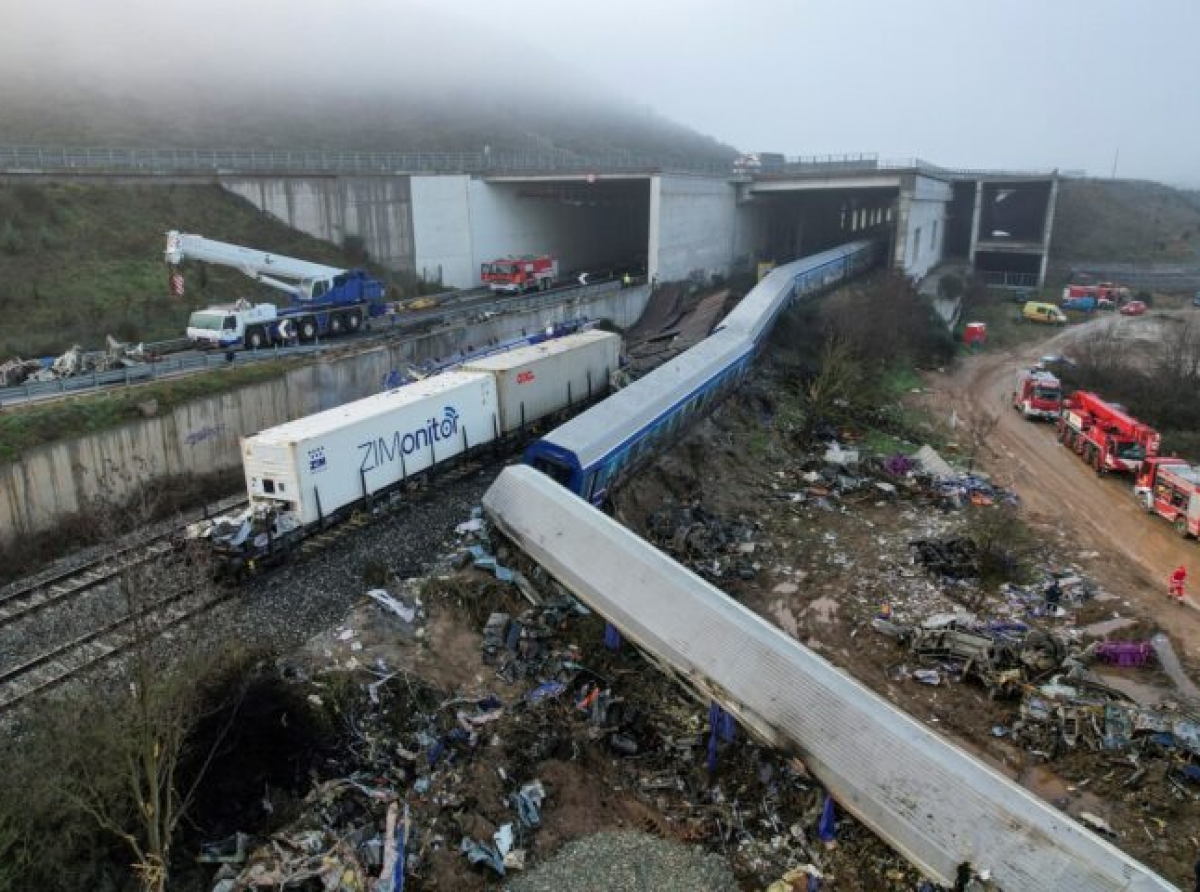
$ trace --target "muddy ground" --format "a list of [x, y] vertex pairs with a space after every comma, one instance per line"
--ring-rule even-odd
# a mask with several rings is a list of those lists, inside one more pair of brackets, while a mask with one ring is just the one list
[[[236, 769], [211, 785], [243, 801], [238, 812], [200, 815], [195, 842], [242, 830], [261, 838], [277, 832], [277, 853], [308, 833], [325, 833], [325, 852], [337, 834], [376, 836], [392, 798], [407, 804], [416, 831], [409, 887], [433, 890], [499, 889], [507, 881], [487, 866], [471, 866], [460, 847], [464, 838], [486, 843], [507, 825], [515, 827], [525, 866], [508, 874], [527, 876], [573, 841], [609, 830], [635, 831], [692, 849], [691, 866], [718, 855], [743, 890], [762, 890], [789, 870], [812, 862], [823, 871], [828, 892], [912, 892], [920, 878], [877, 838], [843, 814], [832, 847], [817, 838], [824, 793], [803, 767], [738, 736], [721, 746], [714, 773], [706, 768], [709, 710], [628, 646], [610, 651], [600, 618], [534, 610], [515, 588], [455, 559], [472, 540], [452, 537], [441, 544], [433, 582], [399, 584], [413, 569], [399, 548], [372, 551], [396, 575], [387, 588], [415, 611], [410, 623], [364, 598], [360, 560], [327, 586], [355, 605], [338, 622], [280, 661], [277, 674], [293, 687], [289, 700], [311, 705], [310, 722], [343, 742], [289, 785], [269, 785]], [[1092, 814], [1113, 828], [1116, 844], [1178, 884], [1187, 883], [1200, 843], [1200, 801], [1173, 794], [1163, 758], [1146, 759], [1140, 779], [1127, 754], [1060, 747], [1036, 752], [995, 731], [1013, 727], [1018, 701], [992, 697], [975, 681], [919, 684], [910, 651], [871, 628], [885, 602], [901, 623], [944, 612], [1004, 610], [1005, 599], [974, 584], [947, 584], [913, 562], [910, 541], [957, 535], [967, 512], [945, 508], [922, 485], [851, 470], [861, 483], [842, 492], [831, 483], [819, 449], [801, 445], [788, 427], [795, 388], [786, 367], [767, 356], [753, 380], [619, 495], [617, 518], [895, 704], [1071, 815]], [[1118, 638], [1141, 639], [1165, 630], [1196, 678], [1196, 610], [1166, 604], [1159, 571], [1200, 552], [1139, 511], [1117, 481], [1101, 480], [1054, 442], [1050, 428], [1025, 422], [1003, 405], [1015, 367], [1087, 333], [1081, 325], [1020, 355], [984, 354], [928, 379], [904, 401], [927, 418], [924, 431], [955, 462], [976, 461], [1020, 495], [1022, 516], [1041, 541], [1037, 566], [1088, 576], [1096, 595], [1047, 625], [1063, 635], [1115, 619]], [[526, 621], [536, 647], [515, 676], [504, 668], [513, 654], [486, 651], [485, 624], [498, 610]], [[1170, 679], [1155, 669], [1100, 669], [1105, 681], [1147, 704], [1175, 694]], [[513, 796], [534, 780], [546, 791], [538, 828], [521, 828]], [[524, 571], [542, 595], [554, 596], [556, 587], [518, 554], [501, 551], [501, 562]], [[605, 719], [582, 707], [593, 685], [608, 691], [615, 706]], [[971, 435], [980, 414], [997, 417], [985, 449], [973, 449]], [[529, 696], [548, 677], [564, 680], [562, 692], [538, 701]], [[294, 713], [272, 720], [295, 730], [302, 725]], [[730, 888], [717, 878], [688, 892]], [[213, 888], [206, 868], [194, 888]], [[1069, 501], [1052, 495], [1067, 486], [1075, 493]], [[268, 845], [260, 863], [278, 866]], [[841, 430], [848, 444], [861, 431]], [[472, 740], [453, 736], [470, 726]]]
[[[1170, 633], [1177, 650], [1195, 667], [1200, 666], [1200, 570], [1200, 545], [1194, 540], [1181, 540], [1166, 521], [1147, 515], [1134, 500], [1128, 477], [1099, 477], [1072, 452], [1057, 443], [1053, 425], [1026, 422], [1008, 403], [1016, 370], [1049, 353], [1067, 353], [1079, 342], [1111, 327], [1133, 351], [1172, 316], [1158, 313], [1135, 320], [1103, 318], [1067, 329], [1051, 339], [1013, 353], [977, 355], [965, 361], [949, 375], [929, 377], [923, 402], [931, 408], [938, 406], [944, 419], [950, 410], [965, 418], [984, 413], [999, 421], [981, 457], [985, 466], [1020, 495], [1028, 522], [1078, 551], [1083, 569], [1131, 601], [1138, 613]], [[1195, 585], [1184, 610], [1166, 602], [1167, 577], [1180, 563], [1186, 566]]]
[[[1143, 782], [1125, 785], [1135, 768], [1123, 755], [1077, 748], [1042, 757], [993, 732], [1013, 725], [1017, 702], [992, 698], [975, 682], [923, 686], [906, 676], [914, 664], [906, 650], [874, 633], [869, 625], [886, 601], [900, 620], [913, 621], [935, 612], [1003, 607], [1003, 599], [976, 586], [944, 585], [911, 563], [910, 540], [954, 534], [964, 524], [963, 512], [941, 510], [901, 488], [896, 497], [869, 484], [857, 492], [831, 495], [826, 481], [812, 482], [812, 469], [821, 465], [782, 428], [780, 407], [794, 387], [768, 359], [757, 382], [746, 387], [625, 492], [618, 501], [618, 518], [648, 537], [665, 507], [697, 504], [729, 524], [755, 527], [753, 551], [738, 558], [742, 566], [715, 567], [677, 542], [660, 543], [733, 596], [899, 706], [1072, 815], [1095, 814], [1114, 828], [1116, 844], [1178, 884], [1188, 883], [1200, 844], [1200, 797], [1177, 795], [1164, 777], [1169, 762], [1155, 762]], [[1051, 426], [1028, 423], [1005, 405], [1016, 368], [1088, 334], [1084, 325], [1022, 352], [970, 357], [952, 372], [928, 375], [926, 386], [905, 401], [927, 410], [948, 457], [979, 462], [998, 482], [1013, 486], [1021, 501], [1020, 513], [1040, 541], [1039, 567], [1086, 574], [1099, 594], [1047, 626], [1086, 643], [1082, 628], [1112, 620], [1113, 638], [1141, 640], [1160, 630], [1168, 634], [1194, 680], [1200, 663], [1200, 616], [1194, 596], [1185, 608], [1166, 602], [1164, 577], [1179, 561], [1200, 572], [1200, 549], [1136, 508], [1125, 481], [1101, 479], [1055, 441]], [[1100, 669], [1105, 680], [1147, 704], [1178, 695], [1169, 679], [1155, 669]], [[971, 432], [981, 414], [998, 418], [984, 449], [972, 449]]]

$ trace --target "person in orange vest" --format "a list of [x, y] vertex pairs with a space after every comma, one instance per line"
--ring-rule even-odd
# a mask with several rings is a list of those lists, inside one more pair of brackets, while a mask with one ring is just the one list
[[1173, 598], [1178, 604], [1182, 604], [1184, 599], [1184, 589], [1187, 575], [1187, 571], [1184, 565], [1179, 565], [1173, 572], [1169, 578], [1169, 597]]

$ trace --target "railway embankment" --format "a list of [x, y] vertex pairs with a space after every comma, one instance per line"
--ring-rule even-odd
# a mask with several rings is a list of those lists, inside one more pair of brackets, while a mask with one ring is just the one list
[[[50, 530], [64, 518], [78, 514], [98, 498], [121, 501], [141, 488], [180, 475], [232, 472], [240, 466], [239, 444], [241, 436], [378, 392], [391, 372], [434, 359], [442, 359], [557, 323], [582, 317], [610, 320], [623, 329], [637, 320], [648, 301], [649, 287], [637, 287], [574, 297], [559, 305], [503, 315], [479, 324], [446, 326], [412, 338], [322, 356], [314, 362], [287, 369], [279, 377], [164, 408], [158, 407], [149, 391], [141, 406], [141, 417], [88, 433], [56, 439], [51, 429], [38, 445], [22, 449], [19, 458], [0, 466], [0, 546], [10, 546], [22, 538]], [[7, 420], [19, 419], [22, 410], [14, 410]], [[113, 468], [137, 470], [112, 473]]]

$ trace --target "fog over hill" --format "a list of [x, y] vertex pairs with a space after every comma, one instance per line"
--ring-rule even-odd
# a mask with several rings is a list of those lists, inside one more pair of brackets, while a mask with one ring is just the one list
[[539, 31], [503, 20], [472, 21], [430, 6], [374, 0], [321, 3], [316, 0], [218, 0], [164, 4], [138, 0], [65, 0], [52, 4], [20, 4], [5, 11], [5, 26], [0, 32], [0, 142], [207, 147], [336, 148], [382, 150], [563, 150], [582, 153], [625, 151], [636, 154], [728, 158], [734, 150], [663, 117], [630, 97], [613, 95], [538, 50]]

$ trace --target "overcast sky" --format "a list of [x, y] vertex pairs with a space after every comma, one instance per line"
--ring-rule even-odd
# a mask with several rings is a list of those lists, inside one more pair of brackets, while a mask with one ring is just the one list
[[1109, 175], [1118, 149], [1118, 174], [1200, 186], [1200, 0], [730, 0], [592, 0], [460, 0], [449, 7], [518, 34], [541, 34], [546, 51], [673, 118], [745, 150], [771, 150], [794, 154], [876, 152], [885, 157], [919, 156], [945, 165], [1085, 169], [1094, 175]]
[[1200, 0], [685, 0], [171, 0], [0, 0], [0, 97], [34, 77], [44, 84], [60, 71], [94, 85], [117, 72], [170, 100], [169, 76], [183, 76], [222, 92], [232, 71], [257, 86], [302, 95], [321, 79], [430, 93], [450, 82], [519, 100], [537, 87], [598, 86], [746, 151], [779, 151], [790, 155], [871, 152], [886, 158], [918, 157], [949, 166], [1082, 169], [1107, 176], [1119, 150], [1118, 174], [1200, 187]]

